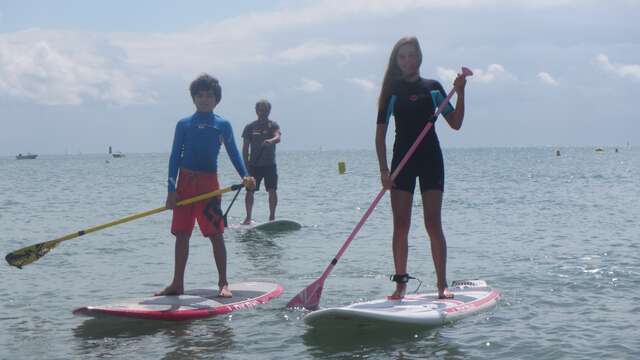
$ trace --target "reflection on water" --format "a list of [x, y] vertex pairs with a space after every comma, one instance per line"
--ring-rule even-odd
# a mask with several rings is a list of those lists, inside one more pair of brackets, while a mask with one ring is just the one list
[[[158, 358], [166, 359], [207, 358], [211, 351], [224, 351], [232, 348], [234, 344], [234, 334], [232, 328], [228, 325], [226, 317], [219, 317], [205, 320], [185, 321], [178, 322], [145, 320], [112, 317], [92, 318], [84, 321], [73, 330], [74, 335], [80, 342], [80, 350], [86, 354], [99, 354], [104, 357], [118, 356], [123, 354], [135, 358], [135, 353], [145, 347], [145, 343], [151, 338], [155, 339], [162, 346], [154, 350], [158, 351]], [[150, 355], [148, 350], [144, 349], [145, 354]]]
[[251, 263], [255, 268], [266, 274], [282, 273], [284, 271], [280, 268], [282, 256], [284, 249], [279, 243], [286, 235], [281, 233], [271, 234], [260, 231], [252, 230], [238, 230], [236, 237], [237, 241], [241, 246], [241, 252]]
[[162, 321], [146, 320], [107, 316], [98, 318], [91, 318], [86, 320], [74, 329], [74, 335], [79, 338], [87, 339], [120, 338], [133, 338], [142, 336], [153, 335], [162, 332], [169, 331], [173, 332], [178, 336], [188, 329], [189, 322], [176, 322]]
[[184, 359], [207, 359], [216, 358], [215, 354], [224, 353], [232, 348], [235, 345], [233, 329], [227, 325], [229, 324], [221, 318], [208, 321], [197, 321], [198, 326], [194, 326], [181, 336], [174, 334], [167, 334], [167, 340], [170, 344], [171, 350], [166, 352], [162, 358], [163, 360]]
[[[374, 151], [286, 151], [279, 154], [282, 173], [279, 212], [306, 224], [301, 230], [274, 234], [236, 229], [225, 231], [229, 272], [232, 282], [266, 278], [284, 285], [283, 297], [250, 311], [243, 311], [233, 316], [179, 323], [116, 319], [108, 322], [74, 317], [69, 312], [89, 299], [134, 298], [160, 289], [172, 274], [174, 240], [169, 235], [170, 211], [100, 231], [64, 244], [39, 261], [20, 270], [1, 265], [0, 308], [0, 359], [156, 359], [201, 358], [205, 359], [414, 358], [521, 359], [576, 358], [640, 358], [640, 328], [635, 320], [640, 309], [640, 264], [637, 215], [640, 211], [640, 148], [595, 154], [592, 148], [563, 148], [561, 158], [547, 148], [507, 148], [499, 149], [444, 149], [447, 177], [443, 218], [449, 249], [449, 278], [482, 277], [503, 292], [505, 300], [497, 310], [433, 331], [370, 331], [317, 334], [295, 314], [283, 309], [287, 301], [319, 277], [380, 188]], [[53, 156], [29, 163], [0, 158], [0, 219], [5, 253], [53, 237], [164, 204], [167, 154], [132, 155], [105, 165], [104, 156]], [[325, 283], [323, 303], [327, 307], [386, 296], [393, 286], [384, 274], [392, 273], [390, 201], [386, 195]], [[431, 289], [436, 283], [424, 226], [417, 222], [410, 233], [409, 271]], [[208, 241], [193, 240], [187, 272], [188, 286], [206, 287], [216, 283], [216, 274]], [[220, 179], [230, 179], [238, 176], [226, 156], [220, 156]], [[340, 176], [335, 170], [337, 158], [349, 164], [349, 173]], [[246, 214], [237, 200], [229, 216], [242, 220]], [[313, 186], [294, 175], [300, 173], [313, 180]], [[416, 199], [414, 220], [423, 216]], [[264, 216], [267, 206], [256, 206], [257, 216]]]
[[433, 357], [448, 359], [465, 359], [464, 353], [460, 350], [455, 342], [450, 342], [440, 334], [438, 330], [434, 330], [400, 325], [396, 326], [385, 324], [384, 326], [368, 324], [355, 324], [351, 325], [344, 325], [328, 328], [314, 328], [308, 327], [302, 339], [312, 355], [317, 358], [342, 358], [346, 356], [355, 358], [372, 356], [374, 357], [404, 359], [421, 359]]
[[272, 247], [277, 246], [276, 240], [285, 236], [281, 232], [272, 233], [251, 229], [242, 230], [238, 230], [239, 234], [237, 237], [240, 242], [244, 243], [248, 243], [257, 244], [263, 246]]

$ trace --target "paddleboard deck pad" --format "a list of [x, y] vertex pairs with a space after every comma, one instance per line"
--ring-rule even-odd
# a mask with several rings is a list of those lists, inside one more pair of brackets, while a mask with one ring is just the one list
[[484, 280], [459, 280], [453, 282], [449, 289], [454, 295], [454, 299], [437, 299], [437, 293], [407, 295], [401, 300], [382, 299], [356, 303], [347, 306], [323, 309], [307, 314], [304, 319], [305, 323], [315, 327], [328, 326], [350, 323], [377, 323], [420, 326], [425, 327], [436, 327], [491, 308], [496, 305], [500, 295], [499, 291], [490, 288]]
[[230, 228], [239, 229], [247, 229], [264, 231], [269, 232], [287, 231], [298, 230], [301, 228], [301, 224], [295, 221], [286, 219], [276, 219], [268, 222], [260, 223], [253, 222], [250, 224], [234, 224], [230, 226]]
[[155, 296], [138, 300], [122, 301], [107, 305], [81, 307], [73, 311], [73, 315], [81, 315], [95, 317], [112, 316], [156, 320], [171, 320], [178, 321], [205, 318], [251, 308], [267, 302], [283, 293], [283, 287], [277, 283], [257, 282], [243, 282], [245, 283], [230, 284], [229, 288], [233, 294], [233, 298], [225, 298], [217, 297], [218, 289], [197, 289], [186, 291], [184, 295]]

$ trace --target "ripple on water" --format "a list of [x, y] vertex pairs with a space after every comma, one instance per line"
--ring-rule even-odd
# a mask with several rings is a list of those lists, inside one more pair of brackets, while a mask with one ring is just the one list
[[[1, 266], [0, 314], [5, 332], [0, 332], [3, 356], [14, 358], [138, 358], [145, 359], [212, 358], [238, 359], [255, 358], [417, 358], [480, 359], [611, 358], [635, 358], [639, 353], [640, 254], [635, 214], [640, 213], [637, 180], [640, 176], [639, 150], [594, 155], [593, 149], [564, 148], [560, 159], [546, 148], [497, 149], [445, 149], [447, 184], [443, 208], [443, 223], [449, 247], [448, 279], [480, 277], [502, 291], [503, 298], [494, 310], [439, 329], [424, 331], [363, 332], [352, 335], [314, 333], [303, 323], [302, 312], [283, 309], [288, 300], [319, 277], [348, 236], [379, 189], [375, 153], [368, 151], [279, 152], [279, 214], [307, 225], [299, 231], [280, 235], [250, 235], [229, 230], [225, 233], [230, 281], [270, 278], [284, 285], [285, 293], [268, 304], [224, 317], [181, 323], [138, 321], [95, 321], [70, 315], [77, 306], [151, 294], [169, 283], [173, 270], [174, 239], [169, 233], [171, 214], [166, 212], [67, 241], [35, 263], [21, 270]], [[6, 252], [70, 232], [159, 206], [166, 196], [166, 154], [132, 155], [122, 161], [106, 164], [102, 156], [53, 157], [36, 163], [7, 164], [3, 186], [21, 184], [25, 192], [2, 191], [0, 222]], [[325, 282], [321, 306], [336, 306], [385, 296], [394, 285], [386, 279], [392, 272], [390, 203], [386, 195]], [[424, 282], [421, 291], [432, 290], [436, 284], [428, 240], [422, 222], [421, 202], [415, 197], [408, 270]], [[185, 280], [186, 287], [212, 287], [217, 283], [210, 242], [194, 231]], [[266, 192], [256, 193], [255, 218], [267, 217]], [[220, 160], [221, 180], [237, 178], [232, 166], [223, 155]], [[347, 161], [349, 172], [341, 177], [335, 173], [336, 158]], [[232, 219], [243, 219], [245, 209], [238, 201], [229, 214]], [[313, 185], [287, 174], [297, 173], [315, 181]]]

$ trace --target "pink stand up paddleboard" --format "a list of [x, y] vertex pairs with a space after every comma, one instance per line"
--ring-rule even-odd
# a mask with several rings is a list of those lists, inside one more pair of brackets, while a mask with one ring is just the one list
[[343, 325], [356, 325], [367, 324], [384, 326], [395, 325], [409, 325], [421, 327], [435, 327], [458, 320], [471, 315], [494, 307], [500, 297], [500, 293], [496, 290], [491, 288], [482, 280], [460, 280], [453, 282], [449, 289], [455, 296], [451, 299], [438, 299], [437, 293], [407, 295], [402, 299], [398, 300], [382, 299], [365, 302], [360, 302], [342, 307], [329, 308], [311, 312], [304, 319], [305, 323], [318, 328], [332, 328]]
[[111, 304], [94, 306], [85, 306], [74, 310], [72, 314], [96, 317], [107, 316], [124, 317], [155, 320], [169, 320], [178, 321], [205, 318], [251, 308], [268, 302], [283, 293], [283, 287], [277, 283], [255, 282], [243, 282], [245, 283], [230, 284], [229, 288], [233, 294], [233, 298], [225, 298], [217, 297], [218, 289], [198, 289], [186, 291], [184, 295], [160, 296], [155, 296], [137, 300], [128, 300], [115, 302]]

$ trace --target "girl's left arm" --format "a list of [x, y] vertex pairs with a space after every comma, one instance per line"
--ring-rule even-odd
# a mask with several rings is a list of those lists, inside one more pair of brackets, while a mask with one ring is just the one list
[[465, 89], [466, 81], [465, 77], [460, 74], [458, 74], [453, 84], [457, 94], [457, 98], [455, 108], [455, 110], [445, 115], [444, 116], [447, 122], [452, 129], [459, 130], [461, 127], [464, 119], [465, 107]]

